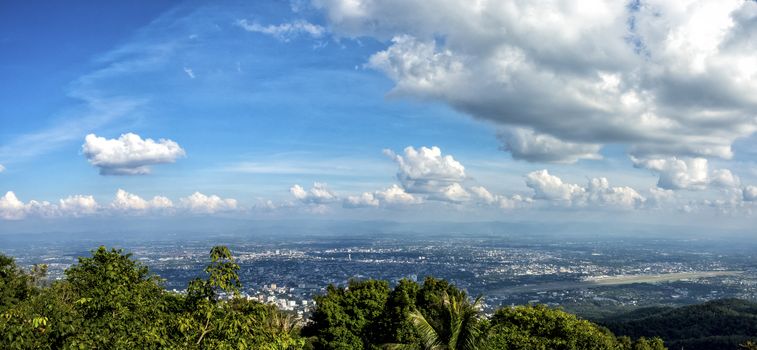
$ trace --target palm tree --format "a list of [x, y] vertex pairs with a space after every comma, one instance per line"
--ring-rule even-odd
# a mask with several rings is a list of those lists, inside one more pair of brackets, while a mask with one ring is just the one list
[[[409, 313], [408, 318], [415, 328], [421, 340], [422, 349], [427, 350], [475, 350], [481, 347], [483, 333], [479, 330], [481, 302], [480, 296], [471, 303], [470, 299], [462, 293], [452, 296], [444, 292], [442, 296], [442, 311], [440, 319], [427, 319], [418, 309]], [[385, 347], [391, 349], [405, 349], [410, 347], [406, 345], [393, 344]]]

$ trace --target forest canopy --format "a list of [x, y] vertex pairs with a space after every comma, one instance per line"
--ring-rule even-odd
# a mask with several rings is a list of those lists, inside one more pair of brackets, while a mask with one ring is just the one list
[[316, 299], [310, 319], [302, 320], [271, 305], [248, 299], [240, 294], [239, 267], [227, 246], [212, 247], [205, 273], [191, 281], [183, 293], [167, 291], [159, 277], [122, 250], [100, 247], [67, 269], [64, 279], [49, 283], [44, 279], [45, 266], [36, 266], [28, 271], [23, 270], [9, 257], [0, 255], [0, 348], [7, 349], [339, 349], [347, 350], [374, 349], [445, 349], [449, 350], [496, 349], [665, 349], [662, 339], [617, 337], [607, 329], [566, 312], [541, 305], [502, 307], [488, 318], [481, 312], [481, 298], [473, 298], [447, 281], [428, 277], [421, 283], [403, 279], [392, 288], [386, 280], [353, 280], [343, 287], [329, 285]]

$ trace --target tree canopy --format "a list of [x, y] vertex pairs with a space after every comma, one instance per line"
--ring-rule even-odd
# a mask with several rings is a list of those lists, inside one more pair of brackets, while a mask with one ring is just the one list
[[616, 338], [609, 330], [565, 312], [543, 306], [503, 307], [487, 318], [481, 313], [480, 298], [471, 298], [467, 293], [444, 280], [428, 277], [421, 284], [405, 279], [392, 288], [386, 280], [352, 280], [345, 286], [327, 286], [325, 293], [315, 298], [315, 307], [309, 320], [299, 320], [275, 307], [241, 297], [242, 284], [237, 273], [240, 268], [228, 247], [218, 246], [210, 250], [210, 260], [202, 276], [193, 279], [182, 294], [165, 290], [160, 278], [150, 272], [149, 268], [121, 250], [100, 247], [65, 271], [65, 279], [46, 284], [40, 282], [45, 269], [42, 265], [25, 272], [10, 258], [0, 254], [0, 349], [260, 349], [264, 350], [329, 349], [345, 350], [392, 349], [475, 350], [482, 349], [587, 349], [654, 350], [665, 349], [660, 338]]

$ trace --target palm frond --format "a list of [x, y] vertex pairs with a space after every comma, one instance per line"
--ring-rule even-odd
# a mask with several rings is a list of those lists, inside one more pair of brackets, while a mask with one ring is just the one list
[[411, 322], [414, 326], [423, 343], [423, 347], [428, 350], [439, 349], [442, 344], [438, 333], [423, 315], [419, 311], [415, 310], [415, 311], [410, 312], [408, 316]]

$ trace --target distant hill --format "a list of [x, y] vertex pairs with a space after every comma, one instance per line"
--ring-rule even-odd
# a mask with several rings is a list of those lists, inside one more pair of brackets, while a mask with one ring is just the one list
[[738, 345], [750, 340], [757, 339], [757, 303], [736, 299], [722, 299], [701, 304], [681, 307], [662, 307], [644, 308], [600, 320], [599, 323], [604, 325], [618, 335], [626, 335], [634, 338], [644, 336], [658, 336], [664, 339], [667, 347], [672, 350], [684, 349], [689, 350], [730, 350], [739, 349]]

